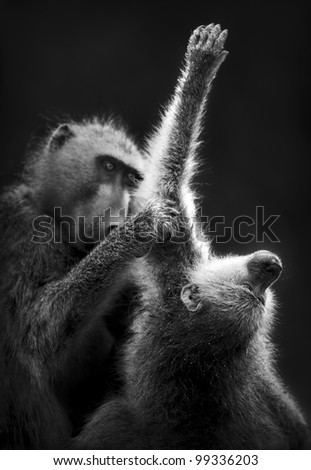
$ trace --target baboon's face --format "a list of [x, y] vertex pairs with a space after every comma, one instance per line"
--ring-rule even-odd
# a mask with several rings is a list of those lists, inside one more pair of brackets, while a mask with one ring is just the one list
[[126, 164], [122, 161], [114, 157], [105, 155], [95, 157], [95, 170], [97, 182], [93, 184], [93, 194], [91, 193], [74, 208], [73, 215], [78, 222], [79, 236], [84, 235], [88, 238], [95, 241], [101, 240], [110, 233], [112, 229], [122, 226], [126, 217], [132, 213], [132, 202], [135, 192], [143, 178], [142, 175], [137, 168]]
[[48, 156], [44, 179], [45, 189], [45, 198], [52, 213], [53, 207], [61, 207], [61, 217], [57, 220], [58, 224], [62, 224], [60, 230], [70, 242], [84, 245], [99, 242], [109, 234], [112, 229], [123, 224], [126, 217], [135, 212], [136, 202], [135, 193], [144, 176], [146, 160], [124, 131], [115, 128], [109, 124], [103, 126], [91, 123], [87, 125], [63, 124], [53, 133], [47, 148]]
[[202, 333], [206, 332], [210, 341], [217, 343], [225, 342], [229, 347], [233, 344], [237, 345], [253, 335], [259, 328], [270, 324], [273, 308], [273, 297], [269, 286], [277, 280], [282, 270], [281, 262], [277, 256], [267, 251], [258, 251], [249, 256], [237, 257], [230, 257], [211, 260], [204, 266], [199, 266], [193, 273], [193, 282], [182, 288], [181, 299], [191, 314], [191, 322], [197, 323], [197, 327]]

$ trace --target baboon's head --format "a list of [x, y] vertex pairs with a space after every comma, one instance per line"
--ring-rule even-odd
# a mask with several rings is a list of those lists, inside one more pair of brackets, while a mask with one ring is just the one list
[[248, 256], [241, 256], [221, 258], [216, 258], [196, 266], [190, 273], [191, 282], [182, 288], [181, 299], [190, 316], [189, 322], [195, 324], [201, 340], [209, 343], [211, 347], [228, 348], [234, 346], [238, 347], [253, 337], [256, 331], [261, 327], [265, 330], [271, 322], [273, 314], [273, 295], [270, 287], [278, 278], [282, 270], [281, 260], [275, 255], [267, 251], [258, 251]]
[[103, 123], [94, 120], [90, 122], [62, 124], [53, 131], [48, 140], [41, 159], [38, 164], [36, 181], [40, 181], [39, 193], [42, 203], [42, 210], [54, 217], [56, 207], [56, 220], [69, 241], [83, 245], [99, 241], [110, 232], [111, 228], [124, 222], [124, 218], [135, 211], [135, 193], [145, 174], [146, 159], [122, 127], [116, 125], [111, 121]]

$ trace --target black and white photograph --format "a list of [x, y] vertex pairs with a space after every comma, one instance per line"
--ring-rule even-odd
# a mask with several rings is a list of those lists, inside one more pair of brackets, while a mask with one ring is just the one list
[[308, 11], [306, 2], [187, 2], [27, 1], [4, 1], [2, 6], [1, 51], [0, 262], [0, 451], [11, 450], [85, 451], [90, 450], [196, 450], [202, 456], [212, 450], [248, 451], [256, 466], [255, 450], [311, 450], [311, 348], [309, 214], [309, 83], [310, 49]]

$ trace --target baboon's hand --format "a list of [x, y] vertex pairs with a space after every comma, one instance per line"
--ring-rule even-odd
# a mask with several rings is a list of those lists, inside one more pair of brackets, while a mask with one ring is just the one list
[[213, 23], [207, 26], [200, 26], [194, 31], [189, 40], [186, 57], [188, 67], [194, 66], [196, 68], [201, 66], [204, 64], [208, 66], [207, 73], [213, 78], [221, 64], [227, 55], [227, 51], [223, 50], [224, 44], [228, 33], [227, 29], [222, 31], [219, 24], [215, 25]]
[[176, 206], [176, 202], [165, 199], [158, 199], [160, 200], [155, 200], [149, 203], [146, 208], [135, 217], [135, 223], [137, 236], [140, 236], [146, 233], [151, 237], [153, 242], [158, 242], [162, 243], [169, 239], [172, 234], [178, 229], [178, 222], [180, 214]]
[[181, 216], [180, 212], [176, 206], [176, 202], [168, 199], [161, 199], [150, 204], [149, 208], [152, 212], [155, 223], [155, 231], [156, 241], [162, 243], [170, 239], [172, 235], [174, 235], [175, 231], [178, 231], [179, 221]]

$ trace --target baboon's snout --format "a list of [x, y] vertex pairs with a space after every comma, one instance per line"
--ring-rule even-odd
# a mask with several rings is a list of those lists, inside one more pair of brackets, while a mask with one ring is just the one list
[[278, 279], [282, 271], [282, 264], [280, 259], [274, 254], [268, 251], [261, 250], [263, 251], [258, 251], [251, 255], [247, 263], [247, 267], [249, 275], [249, 280], [251, 283], [253, 288], [258, 294], [262, 294], [268, 287]]

